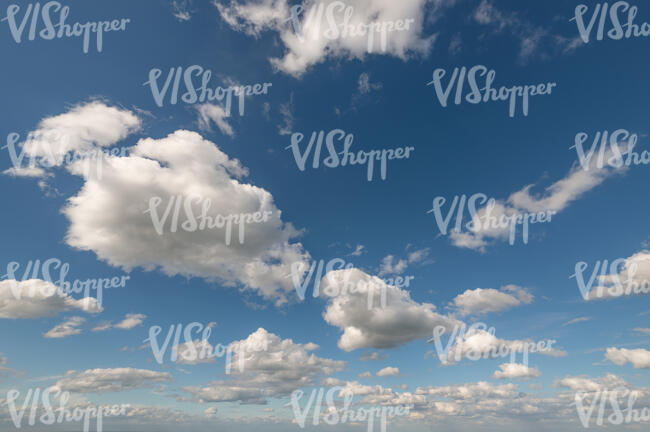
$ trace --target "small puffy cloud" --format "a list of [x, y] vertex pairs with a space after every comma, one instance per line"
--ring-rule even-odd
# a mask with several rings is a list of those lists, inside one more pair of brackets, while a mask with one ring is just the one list
[[[453, 327], [458, 321], [437, 313], [435, 305], [427, 303], [419, 303], [411, 299], [409, 292], [387, 284], [380, 278], [371, 276], [360, 270], [353, 268], [349, 269], [332, 271], [323, 277], [321, 284], [322, 297], [329, 299], [323, 316], [326, 322], [341, 329], [343, 333], [338, 342], [339, 348], [348, 351], [363, 348], [374, 348], [378, 349], [393, 348], [418, 339], [424, 339], [431, 334], [432, 329], [439, 325], [449, 328]], [[382, 295], [385, 297], [385, 307], [380, 307]], [[352, 293], [350, 287], [356, 287]]]
[[377, 372], [376, 375], [380, 377], [394, 376], [398, 376], [400, 373], [399, 368], [391, 367], [386, 367]]
[[637, 369], [646, 369], [650, 368], [650, 351], [645, 349], [635, 349], [631, 350], [623, 348], [622, 349], [614, 348], [607, 348], [605, 358], [611, 361], [617, 365], [622, 366], [629, 362]]
[[635, 328], [634, 331], [646, 334], [650, 334], [650, 328]]
[[30, 279], [25, 281], [9, 280], [0, 281], [0, 318], [16, 319], [21, 318], [37, 318], [54, 316], [60, 313], [72, 310], [82, 310], [88, 313], [98, 313], [103, 310], [98, 304], [96, 299], [91, 297], [75, 300], [57, 286], [50, 282], [38, 279]]
[[83, 331], [79, 328], [86, 320], [85, 318], [76, 316], [77, 317], [72, 317], [57, 325], [53, 328], [44, 334], [44, 338], [64, 338], [72, 335], [76, 335], [81, 333]]
[[145, 388], [153, 386], [153, 384], [172, 381], [171, 374], [164, 372], [158, 372], [149, 370], [129, 368], [113, 368], [111, 369], [91, 369], [80, 372], [74, 371], [69, 371], [56, 383], [54, 387], [59, 390], [79, 393], [93, 393], [120, 392], [140, 388]]
[[513, 285], [506, 285], [499, 290], [491, 289], [484, 289], [478, 288], [474, 290], [468, 290], [454, 298], [451, 305], [456, 308], [461, 315], [469, 315], [484, 314], [492, 312], [499, 312], [525, 304], [530, 304], [534, 298], [526, 289]]
[[379, 275], [380, 277], [389, 274], [399, 274], [403, 273], [408, 266], [408, 262], [404, 259], [397, 260], [393, 255], [388, 255], [382, 259]]
[[[65, 241], [74, 248], [96, 252], [98, 258], [127, 271], [140, 266], [149, 271], [159, 268], [169, 276], [180, 275], [221, 281], [227, 286], [241, 286], [279, 304], [287, 301], [287, 294], [295, 289], [288, 277], [293, 263], [306, 261], [309, 257], [300, 244], [289, 241], [300, 234], [292, 225], [281, 222], [281, 212], [274, 204], [272, 195], [268, 191], [242, 181], [249, 171], [235, 159], [231, 159], [213, 143], [205, 140], [197, 133], [179, 130], [162, 139], [143, 139], [124, 157], [111, 156], [103, 159], [101, 182], [90, 173], [76, 172], [84, 177], [85, 183], [78, 194], [70, 199], [63, 212], [71, 223]], [[233, 239], [229, 245], [226, 241], [226, 227], [185, 230], [181, 225], [190, 220], [188, 205], [194, 218], [198, 220], [208, 202], [207, 217], [261, 213], [269, 214], [266, 222], [245, 224], [245, 237], [241, 243], [236, 224], [232, 229]], [[178, 196], [184, 198], [184, 205], [179, 216], [179, 230], [171, 232], [171, 217], [162, 220], [165, 211]], [[154, 217], [162, 221], [161, 236], [156, 230], [153, 223]], [[152, 202], [160, 199], [158, 207]]]
[[523, 364], [511, 363], [500, 364], [499, 367], [500, 370], [495, 371], [493, 378], [498, 379], [532, 378], [537, 377], [541, 375], [540, 371], [536, 368], [531, 368]]
[[359, 378], [372, 378], [372, 376], [371, 372], [367, 371], [359, 374]]
[[145, 318], [146, 320], [146, 315], [142, 314], [127, 314], [124, 319], [120, 322], [113, 326], [118, 329], [123, 329], [125, 330], [130, 329], [142, 324]]
[[217, 416], [218, 410], [216, 407], [208, 407], [204, 412], [205, 416], [209, 418], [212, 418]]
[[423, 248], [425, 249], [416, 250], [408, 253], [407, 257], [398, 259], [393, 255], [388, 255], [382, 259], [379, 270], [378, 276], [381, 277], [386, 275], [401, 274], [405, 271], [410, 264], [420, 263], [427, 258], [430, 252], [430, 248]]

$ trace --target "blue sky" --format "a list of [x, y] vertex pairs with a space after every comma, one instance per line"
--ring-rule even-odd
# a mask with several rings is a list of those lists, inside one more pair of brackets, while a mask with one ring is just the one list
[[[444, 430], [574, 429], [581, 426], [572, 403], [575, 391], [622, 383], [639, 390], [650, 407], [648, 301], [643, 295], [584, 301], [573, 274], [577, 263], [624, 259], [626, 267], [638, 262], [637, 280], [646, 281], [650, 273], [644, 265], [650, 238], [646, 223], [650, 205], [643, 192], [650, 179], [647, 165], [582, 169], [573, 146], [576, 134], [623, 129], [638, 135], [637, 153], [647, 149], [648, 58], [645, 37], [582, 42], [573, 18], [577, 4], [555, 1], [523, 6], [518, 1], [408, 0], [400, 7], [375, 0], [347, 1], [363, 19], [373, 13], [385, 20], [414, 18], [413, 30], [389, 33], [387, 52], [366, 53], [363, 43], [344, 39], [299, 45], [282, 17], [295, 2], [239, 0], [230, 2], [152, 0], [145, 2], [70, 2], [69, 23], [130, 18], [125, 31], [105, 33], [101, 53], [92, 46], [86, 55], [78, 38], [14, 42], [7, 20], [0, 22], [0, 46], [6, 60], [1, 87], [2, 136], [52, 129], [81, 146], [130, 149], [128, 164], [113, 158], [100, 178], [88, 178], [63, 165], [36, 176], [15, 173], [7, 148], [0, 152], [1, 183], [6, 205], [0, 216], [3, 247], [0, 266], [56, 258], [70, 265], [69, 281], [130, 275], [124, 287], [105, 290], [101, 313], [34, 298], [36, 312], [12, 297], [8, 279], [0, 283], [0, 401], [10, 390], [54, 386], [72, 392], [78, 404], [122, 403], [141, 410], [106, 423], [105, 430], [202, 430], [222, 426], [234, 431], [300, 429], [287, 406], [292, 391], [337, 385], [359, 388], [355, 404], [411, 404], [412, 416], [393, 420], [388, 428], [422, 431], [437, 425]], [[281, 211], [281, 219], [252, 229], [245, 245], [211, 247], [223, 237], [211, 232], [156, 235], [148, 215], [141, 213], [153, 192], [183, 194], [202, 189], [223, 213], [263, 208]], [[454, 235], [441, 235], [431, 210], [434, 197], [470, 196], [480, 192], [515, 211], [537, 208], [557, 211], [551, 222], [531, 225], [529, 242], [511, 245], [497, 234], [480, 237], [486, 244], [468, 248]], [[429, 340], [435, 322], [488, 323], [504, 341], [556, 339], [557, 354], [532, 356], [526, 374], [497, 380], [492, 374], [508, 359], [466, 360], [442, 367]], [[194, 323], [215, 323], [209, 342], [213, 344], [244, 340], [262, 328], [272, 351], [259, 353], [245, 376], [225, 376], [223, 358], [207, 364], [156, 363], [146, 339], [151, 326]], [[415, 276], [401, 298], [386, 310], [355, 310], [355, 299], [298, 298], [288, 276], [292, 263], [339, 258], [354, 265], [356, 278]], [[247, 96], [243, 116], [234, 108], [227, 118], [216, 104], [208, 126], [199, 121], [199, 103], [157, 106], [148, 85], [149, 71], [194, 66], [212, 70], [211, 87], [272, 82], [267, 95]], [[441, 106], [430, 82], [435, 71], [482, 65], [496, 72], [495, 86], [556, 83], [551, 95], [531, 97], [528, 116], [509, 117], [506, 102]], [[386, 180], [366, 181], [366, 167], [311, 168], [300, 171], [289, 147], [292, 133], [312, 134], [336, 129], [353, 134], [356, 152], [414, 146], [410, 159], [389, 161]], [[75, 331], [48, 338], [46, 332], [74, 317], [84, 318]], [[261, 366], [277, 358], [305, 380], [273, 373]], [[246, 265], [257, 261], [269, 267], [274, 276], [251, 275]], [[315, 367], [291, 363], [287, 348], [313, 360]], [[230, 385], [269, 396], [251, 399], [230, 389]], [[76, 430], [77, 425], [34, 426], [34, 430]], [[361, 339], [345, 340], [344, 329], [362, 328]], [[643, 2], [638, 5], [637, 23], [650, 19]], [[426, 405], [437, 400], [453, 404], [451, 411]], [[397, 376], [376, 376], [385, 367], [399, 368]], [[4, 406], [0, 409], [8, 431], [15, 427]], [[465, 399], [453, 393], [461, 385], [471, 390]], [[106, 321], [118, 326], [102, 331], [92, 330]], [[324, 426], [355, 431], [365, 425]], [[374, 352], [380, 359], [362, 360]]]

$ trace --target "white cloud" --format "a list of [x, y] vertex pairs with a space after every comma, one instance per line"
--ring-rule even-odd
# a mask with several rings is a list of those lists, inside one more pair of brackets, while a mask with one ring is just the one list
[[146, 319], [146, 315], [140, 314], [127, 314], [124, 319], [120, 322], [114, 325], [115, 328], [127, 330], [135, 327], [142, 324], [143, 320]]
[[80, 372], [74, 371], [69, 371], [55, 384], [54, 388], [64, 391], [83, 393], [93, 393], [120, 392], [134, 389], [151, 387], [154, 383], [168, 382], [172, 380], [171, 375], [166, 372], [158, 372], [149, 370], [129, 368], [113, 368], [111, 369], [91, 369]]
[[629, 362], [637, 369], [646, 369], [650, 368], [650, 351], [645, 349], [635, 349], [631, 350], [623, 348], [622, 349], [614, 348], [607, 348], [605, 358], [611, 361], [617, 365], [622, 366]]
[[[321, 293], [339, 293], [334, 296], [325, 296], [328, 300], [324, 316], [326, 322], [341, 329], [343, 333], [338, 342], [339, 348], [348, 351], [363, 348], [376, 348], [380, 349], [391, 348], [419, 339], [427, 338], [431, 333], [433, 328], [440, 325], [450, 328], [459, 322], [435, 312], [436, 308], [433, 304], [417, 302], [411, 299], [409, 292], [387, 284], [379, 278], [371, 276], [360, 270], [353, 268], [329, 272], [321, 282]], [[382, 291], [386, 294], [386, 307], [379, 307]], [[368, 308], [369, 289], [373, 291], [372, 307]], [[351, 293], [349, 289], [343, 292], [346, 285], [357, 287], [356, 292]]]
[[293, 133], [294, 121], [295, 121], [294, 114], [294, 96], [293, 91], [290, 95], [289, 101], [283, 104], [280, 104], [279, 109], [281, 116], [282, 114], [283, 123], [280, 125], [278, 125], [278, 133], [281, 135], [290, 135]]
[[[448, 365], [455, 364], [459, 361], [465, 358], [476, 360], [480, 358], [488, 358], [509, 357], [512, 361], [518, 356], [523, 356], [525, 351], [526, 344], [534, 343], [537, 347], [538, 343], [531, 339], [521, 340], [511, 340], [501, 339], [497, 337], [491, 332], [478, 328], [474, 328], [470, 327], [464, 334], [461, 333], [457, 335], [446, 353], [446, 357], [439, 353], [440, 361], [442, 365]], [[558, 357], [562, 357], [568, 354], [560, 349], [553, 348], [554, 340], [552, 344], [547, 340], [545, 340], [543, 349], [537, 353], [549, 356]], [[532, 354], [532, 348], [527, 353]]]
[[[552, 212], [551, 221], [553, 216], [563, 210], [572, 202], [578, 199], [612, 175], [624, 172], [627, 167], [613, 168], [608, 165], [601, 168], [597, 167], [597, 160], [595, 157], [590, 163], [589, 170], [583, 169], [581, 165], [574, 163], [567, 176], [548, 186], [543, 194], [539, 195], [532, 194], [531, 190], [534, 185], [528, 185], [511, 195], [506, 202], [492, 200], [478, 210], [472, 219], [474, 229], [467, 231], [461, 231], [451, 230], [450, 236], [453, 246], [478, 250], [484, 250], [490, 239], [507, 240], [510, 235], [510, 226], [495, 226], [486, 222], [490, 218], [501, 219], [502, 216], [513, 217], [527, 213]], [[522, 226], [518, 224], [515, 235], [522, 236]], [[607, 161], [614, 153], [610, 150], [604, 155]]]
[[86, 320], [85, 318], [76, 316], [70, 318], [59, 324], [44, 334], [44, 338], [64, 338], [73, 335], [81, 334], [82, 330], [79, 328]]
[[359, 256], [364, 252], [365, 246], [361, 245], [357, 245], [354, 251], [347, 255], [350, 256]]
[[[607, 300], [626, 295], [647, 294], [650, 290], [650, 252], [644, 250], [638, 252], [622, 261], [620, 265], [620, 272], [606, 275], [599, 275], [595, 278], [598, 283], [591, 287], [585, 286], [588, 291], [585, 298], [589, 301], [602, 299]], [[583, 279], [586, 284], [590, 277], [587, 270], [583, 276]]]
[[[46, 176], [47, 172], [42, 167], [62, 166], [66, 155], [71, 152], [76, 152], [80, 154], [103, 147], [108, 147], [124, 139], [129, 135], [139, 130], [141, 126], [141, 120], [130, 111], [111, 106], [99, 101], [92, 101], [74, 106], [66, 113], [45, 118], [38, 125], [37, 129], [29, 133], [26, 140], [19, 144], [20, 149], [15, 149], [19, 154], [22, 149], [25, 157], [20, 168], [6, 170], [4, 174], [27, 176]], [[36, 167], [28, 167], [30, 157], [36, 161]]]
[[593, 392], [604, 389], [611, 389], [619, 387], [627, 387], [627, 383], [621, 378], [613, 374], [608, 374], [604, 377], [598, 378], [591, 378], [583, 376], [568, 376], [560, 380], [556, 380], [555, 385], [557, 387], [564, 387], [569, 389], [574, 392], [578, 392], [582, 391], [589, 392]]
[[[265, 350], [256, 350], [238, 349], [232, 359], [231, 380], [211, 382], [204, 386], [190, 386], [182, 388], [201, 402], [213, 402], [240, 401], [244, 403], [264, 404], [267, 397], [285, 397], [298, 388], [313, 385], [315, 377], [322, 375], [326, 376], [343, 369], [345, 362], [318, 357], [310, 351], [318, 350], [318, 345], [312, 343], [298, 344], [289, 339], [282, 339], [278, 336], [260, 328], [246, 339], [233, 343], [237, 346], [248, 347], [265, 347]], [[242, 359], [243, 371], [238, 368]]]
[[192, 4], [192, 0], [173, 0], [172, 2], [173, 14], [179, 21], [183, 22], [191, 20], [191, 15], [190, 8]]
[[372, 376], [371, 372], [367, 371], [359, 374], [359, 378], [372, 378]]
[[578, 36], [571, 38], [553, 34], [549, 29], [537, 26], [523, 19], [516, 13], [503, 12], [496, 8], [490, 0], [482, 0], [478, 7], [474, 10], [473, 17], [474, 21], [485, 26], [491, 26], [497, 34], [506, 31], [519, 40], [520, 44], [519, 57], [520, 62], [526, 62], [532, 57], [548, 58], [552, 54], [565, 54], [572, 53], [578, 47], [583, 44]]
[[386, 367], [377, 372], [376, 375], [380, 377], [394, 376], [398, 376], [400, 373], [399, 368], [391, 367]]
[[524, 288], [519, 287], [515, 285], [506, 285], [499, 290], [491, 289], [484, 289], [478, 288], [474, 290], [468, 290], [453, 299], [452, 304], [458, 310], [461, 315], [466, 315], [483, 314], [493, 312], [498, 312], [512, 308], [524, 304], [530, 304], [534, 297]]
[[[328, 26], [324, 13], [319, 23], [317, 19], [309, 20], [311, 2], [302, 2], [305, 9], [299, 17], [302, 39], [294, 30], [288, 19], [291, 15], [290, 9], [286, 0], [232, 0], [228, 2], [215, 2], [222, 18], [234, 29], [257, 37], [264, 31], [272, 31], [277, 33], [285, 49], [283, 58], [270, 58], [272, 65], [279, 70], [297, 77], [302, 75], [312, 66], [331, 58], [358, 59], [363, 60], [368, 54], [368, 36], [346, 37], [331, 39], [323, 37]], [[353, 13], [349, 21], [350, 25], [367, 24], [374, 22], [392, 21], [412, 19], [408, 30], [387, 33], [386, 48], [383, 52], [380, 43], [380, 34], [376, 34], [372, 48], [372, 53], [394, 56], [406, 60], [414, 56], [423, 56], [428, 54], [437, 35], [425, 37], [422, 30], [428, 0], [403, 0], [399, 2], [370, 0], [347, 0], [344, 5], [352, 7]], [[343, 11], [334, 10], [339, 22], [343, 21]], [[322, 5], [328, 6], [332, 0], [325, 0]]]
[[125, 318], [121, 321], [115, 324], [113, 324], [107, 321], [101, 323], [94, 327], [91, 331], [105, 331], [114, 328], [125, 330], [128, 330], [142, 324], [145, 318], [146, 320], [146, 315], [142, 314], [126, 314]]
[[571, 320], [563, 324], [562, 326], [566, 326], [571, 325], [582, 322], [590, 321], [593, 318], [589, 317], [580, 317]]
[[91, 297], [75, 300], [54, 284], [40, 279], [32, 279], [23, 281], [11, 280], [0, 281], [0, 318], [8, 318], [12, 319], [23, 318], [37, 318], [53, 316], [63, 312], [75, 309], [82, 310], [88, 313], [98, 313], [103, 310], [98, 304], [96, 299]]
[[402, 259], [395, 261], [395, 257], [392, 255], [388, 255], [382, 259], [379, 275], [380, 277], [389, 274], [399, 274], [403, 273], [408, 266], [408, 262], [406, 260]]
[[511, 363], [507, 363], [499, 365], [499, 370], [494, 372], [493, 378], [498, 379], [530, 378], [538, 377], [541, 375], [540, 371], [536, 368], [531, 368], [523, 364]]
[[223, 107], [209, 103], [205, 103], [197, 106], [196, 108], [199, 114], [199, 129], [206, 131], [211, 131], [211, 122], [215, 123], [223, 134], [233, 137], [234, 135], [234, 131], [231, 125], [226, 120], [229, 116]]
[[650, 328], [635, 328], [634, 331], [640, 332], [646, 334], [650, 334]]
[[423, 248], [425, 249], [416, 250], [409, 253], [408, 254], [406, 259], [398, 259], [393, 255], [388, 255], [382, 259], [379, 270], [378, 276], [380, 277], [393, 274], [402, 274], [407, 269], [410, 264], [420, 263], [427, 258], [430, 252], [430, 248]]
[[[179, 130], [165, 138], [157, 140], [149, 138], [140, 140], [127, 157], [108, 157], [104, 159], [102, 181], [98, 181], [93, 175], [84, 173], [85, 183], [79, 193], [70, 199], [63, 211], [71, 223], [65, 241], [76, 249], [94, 251], [100, 259], [129, 271], [138, 266], [147, 270], [160, 269], [169, 276], [178, 275], [202, 277], [209, 280], [217, 279], [230, 286], [240, 285], [278, 303], [286, 302], [286, 295], [294, 289], [292, 281], [285, 276], [291, 273], [291, 264], [310, 258], [299, 243], [290, 244], [289, 240], [300, 234], [291, 225], [281, 222], [281, 212], [274, 206], [272, 194], [263, 189], [240, 181], [249, 173], [236, 159], [231, 159], [214, 144], [204, 139], [197, 133]], [[226, 245], [224, 228], [214, 228], [189, 232], [182, 229], [174, 233], [165, 228], [162, 236], [157, 233], [152, 222], [152, 215], [147, 213], [151, 199], [159, 196], [162, 200], [157, 212], [160, 218], [173, 196], [203, 198], [200, 204], [192, 200], [192, 210], [196, 218], [201, 213], [201, 203], [211, 202], [208, 216], [263, 212], [271, 212], [267, 222], [245, 225], [245, 242], [240, 244], [235, 224], [232, 244]]]

